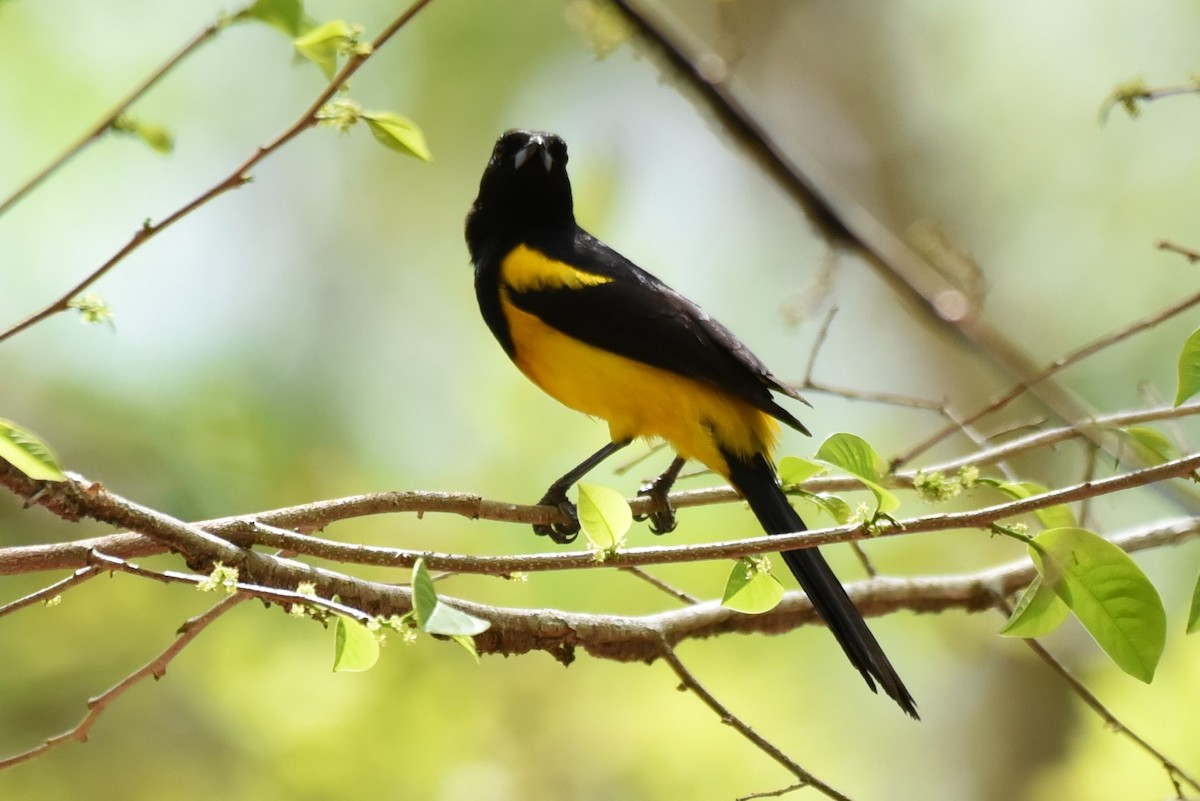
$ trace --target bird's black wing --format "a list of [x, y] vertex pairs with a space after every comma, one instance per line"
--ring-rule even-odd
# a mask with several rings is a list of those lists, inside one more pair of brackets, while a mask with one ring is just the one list
[[611, 278], [607, 282], [593, 285], [508, 292], [510, 302], [560, 331], [595, 347], [717, 387], [807, 434], [807, 430], [797, 418], [773, 400], [772, 389], [804, 402], [800, 395], [771, 374], [767, 367], [733, 334], [696, 305], [580, 228], [570, 237], [550, 237], [528, 244], [546, 255], [582, 271]]

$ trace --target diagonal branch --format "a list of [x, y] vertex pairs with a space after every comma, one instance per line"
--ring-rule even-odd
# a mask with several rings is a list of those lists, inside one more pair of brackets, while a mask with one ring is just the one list
[[158, 222], [145, 224], [115, 254], [51, 303], [0, 333], [1, 342], [55, 314], [67, 310], [71, 300], [102, 277], [135, 250], [191, 213], [227, 192], [241, 187], [251, 180], [250, 169], [303, 132], [317, 124], [319, 112], [371, 56], [432, 0], [415, 0], [410, 7], [383, 30], [365, 51], [354, 53], [333, 80], [317, 97], [300, 117], [272, 140], [258, 148], [223, 179]]
[[186, 622], [180, 629], [178, 637], [159, 655], [98, 696], [88, 699], [87, 712], [77, 725], [58, 735], [48, 738], [41, 744], [22, 752], [0, 759], [0, 770], [31, 760], [58, 746], [71, 741], [85, 743], [93, 726], [110, 705], [132, 687], [150, 677], [158, 679], [164, 676], [169, 665], [179, 653], [213, 622], [248, 596], [234, 595], [219, 602], [203, 614]]

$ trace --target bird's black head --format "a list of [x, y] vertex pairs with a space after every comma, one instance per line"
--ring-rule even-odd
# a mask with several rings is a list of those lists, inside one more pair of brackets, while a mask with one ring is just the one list
[[537, 231], [552, 231], [574, 227], [572, 192], [566, 168], [568, 158], [566, 143], [553, 133], [510, 130], [499, 137], [481, 180], [479, 193], [466, 219], [466, 236], [473, 260], [478, 261], [481, 251], [489, 244], [500, 246], [511, 244], [508, 240], [523, 238]]

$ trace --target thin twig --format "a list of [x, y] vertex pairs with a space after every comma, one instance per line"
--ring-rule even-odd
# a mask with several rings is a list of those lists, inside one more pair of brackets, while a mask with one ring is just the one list
[[[286, 606], [297, 605], [310, 606], [351, 617], [366, 624], [373, 618], [370, 614], [330, 599], [280, 588], [257, 585], [238, 580], [234, 587], [237, 593]], [[145, 568], [128, 561], [95, 550], [91, 557], [96, 565], [110, 571], [118, 571], [168, 584], [181, 583], [199, 587], [209, 577], [172, 571], [158, 571]]]
[[817, 381], [813, 376], [818, 355], [827, 339], [831, 325], [839, 309], [834, 305], [826, 315], [812, 346], [803, 379], [797, 388], [802, 391], [813, 391], [838, 396], [846, 399], [873, 402], [889, 405], [929, 410], [945, 414], [945, 403], [888, 392], [859, 390], [839, 387], [826, 383]]
[[0, 216], [91, 144], [100, 139], [129, 108], [136, 101], [189, 55], [215, 36], [225, 26], [220, 22], [214, 22], [203, 29], [161, 65], [123, 99], [114, 106], [103, 119], [7, 198], [0, 203]]
[[852, 248], [894, 288], [916, 301], [927, 320], [962, 339], [991, 364], [1012, 376], [1061, 419], [1070, 420], [1091, 416], [1092, 410], [1071, 392], [1052, 381], [1030, 382], [1039, 366], [1001, 330], [987, 324], [975, 299], [969, 296], [846, 194], [818, 163], [794, 147], [788, 154], [735, 89], [728, 65], [718, 54], [683, 44], [685, 37], [643, 10], [634, 0], [611, 0], [613, 4], [653, 55], [657, 55], [673, 74], [694, 90], [689, 96], [699, 101], [746, 153], [755, 159], [766, 175], [777, 182], [803, 210], [815, 227], [835, 246]]
[[631, 574], [646, 582], [665, 593], [687, 604], [697, 604], [701, 602], [699, 598], [658, 578], [638, 567], [627, 567], [622, 570]]
[[360, 67], [403, 26], [433, 0], [417, 0], [398, 17], [371, 43], [370, 48], [353, 54], [334, 79], [317, 97], [306, 111], [286, 129], [269, 142], [259, 147], [223, 179], [157, 223], [146, 223], [115, 254], [51, 303], [0, 333], [1, 342], [55, 314], [67, 310], [71, 300], [95, 282], [142, 245], [194, 211], [227, 192], [241, 187], [251, 180], [250, 169], [306, 130], [317, 124], [319, 113], [325, 105]]
[[1194, 264], [1200, 261], [1200, 251], [1166, 240], [1160, 240], [1156, 246], [1158, 249], [1176, 253], [1186, 258], [1189, 262]]
[[[1044, 381], [1061, 371], [1138, 333], [1152, 328], [1200, 303], [1200, 292], [1196, 292], [1179, 302], [1095, 339], [1059, 357], [1030, 378], [1015, 385], [1003, 394], [967, 417], [963, 422], [968, 425], [1002, 409], [1026, 392], [1030, 387]], [[948, 426], [935, 433], [893, 460], [892, 465], [894, 469], [909, 462], [955, 432], [959, 426]]]
[[807, 786], [802, 783], [797, 783], [775, 790], [757, 792], [738, 797], [735, 801], [752, 801], [756, 799], [771, 798], [778, 798]]
[[823, 782], [801, 766], [775, 745], [760, 735], [733, 713], [703, 686], [679, 659], [670, 644], [664, 638], [661, 649], [661, 657], [674, 671], [682, 686], [693, 693], [725, 723], [760, 750], [786, 769], [805, 786], [810, 786], [827, 797], [839, 801], [851, 801], [848, 797]]
[[0, 618], [5, 616], [28, 606], [38, 603], [48, 603], [66, 590], [92, 578], [97, 575], [97, 571], [91, 567], [81, 567], [71, 575], [46, 587], [0, 607]]
[[180, 628], [177, 638], [159, 655], [103, 693], [87, 701], [87, 712], [77, 725], [58, 735], [49, 738], [39, 745], [22, 752], [0, 759], [0, 770], [34, 759], [62, 744], [72, 741], [85, 743], [92, 728], [109, 706], [133, 686], [150, 677], [161, 679], [174, 658], [214, 621], [249, 596], [233, 595], [220, 601], [205, 613], [189, 620]]
[[[1106, 727], [1128, 739], [1159, 762], [1166, 771], [1177, 792], [1181, 781], [1189, 785], [1196, 791], [1200, 791], [1200, 783], [1126, 725], [1100, 701], [1097, 697], [1036, 639], [1024, 639], [1025, 644], [1057, 675], [1063, 680], [1080, 699], [1100, 717]], [[998, 604], [998, 610], [1007, 617], [1012, 613], [1011, 605], [1003, 598]]]

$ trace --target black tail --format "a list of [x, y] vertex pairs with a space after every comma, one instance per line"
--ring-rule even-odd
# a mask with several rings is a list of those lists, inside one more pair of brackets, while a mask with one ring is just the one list
[[[816, 548], [784, 551], [782, 557], [854, 666], [860, 671], [872, 691], [876, 691], [876, 680], [909, 716], [919, 718], [912, 698], [840, 582]], [[780, 487], [773, 468], [763, 455], [757, 455], [747, 462], [727, 453], [731, 484], [746, 500], [768, 535], [804, 531], [806, 527]]]

